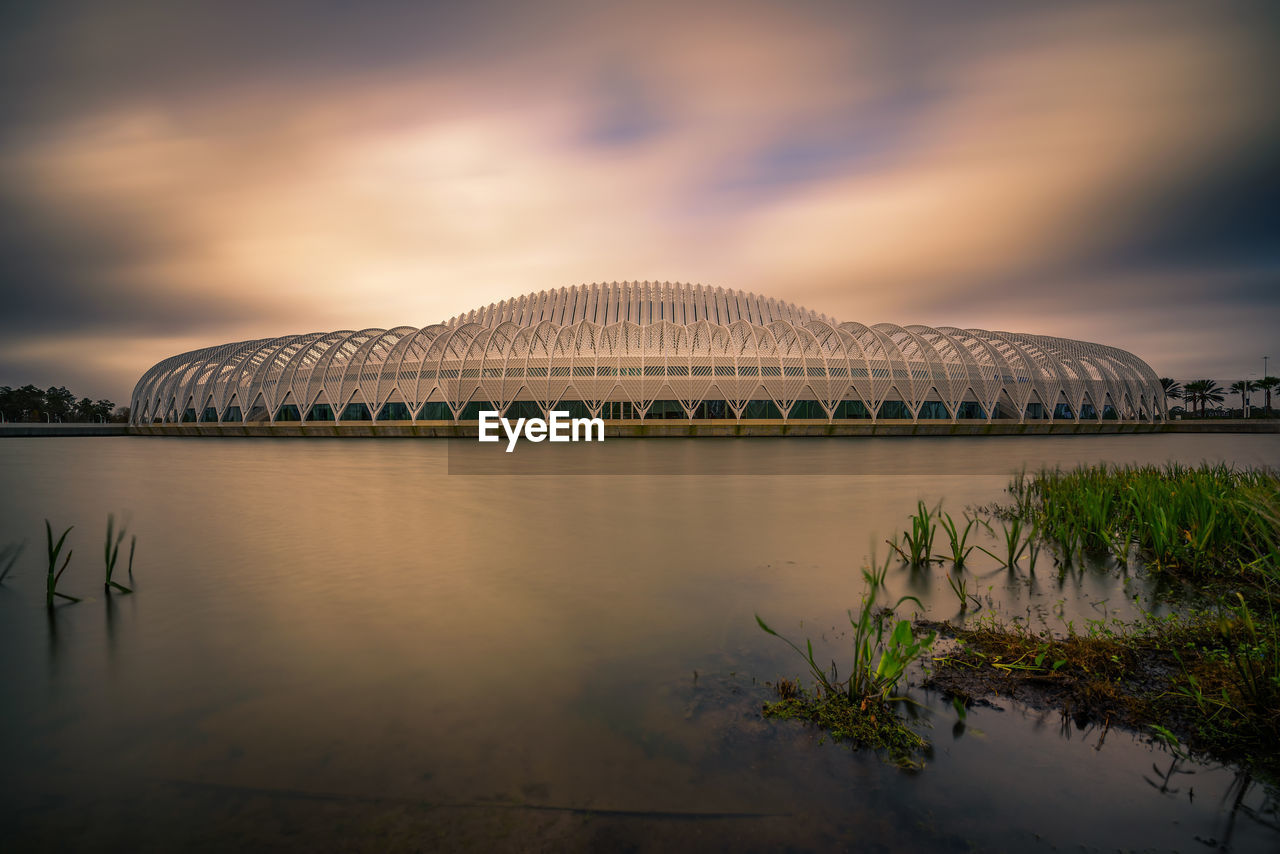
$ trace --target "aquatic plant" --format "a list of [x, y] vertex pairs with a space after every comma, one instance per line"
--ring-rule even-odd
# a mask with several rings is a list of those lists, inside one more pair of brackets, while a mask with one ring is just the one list
[[1015, 516], [1010, 519], [1001, 520], [1001, 532], [1004, 536], [1005, 554], [997, 554], [988, 548], [978, 547], [1005, 566], [1013, 570], [1018, 567], [1018, 563], [1032, 543], [1033, 536], [1029, 534], [1024, 536], [1024, 531], [1029, 531], [1030, 526], [1019, 516]]
[[756, 621], [763, 631], [784, 641], [804, 659], [816, 683], [816, 692], [811, 694], [790, 680], [780, 680], [777, 687], [780, 701], [764, 705], [764, 716], [810, 721], [838, 740], [851, 740], [857, 745], [884, 749], [900, 767], [917, 767], [915, 755], [927, 742], [892, 711], [890, 695], [912, 663], [921, 658], [931, 647], [937, 634], [918, 635], [910, 621], [896, 618], [895, 609], [908, 600], [920, 604], [914, 596], [903, 596], [890, 608], [876, 604], [888, 570], [888, 562], [878, 567], [873, 556], [871, 566], [862, 572], [867, 585], [857, 616], [848, 611], [853, 633], [853, 659], [848, 677], [841, 681], [834, 660], [828, 673], [816, 661], [811, 640], [806, 639], [805, 650], [773, 629], [757, 614]]
[[[108, 593], [114, 588], [124, 593], [133, 593], [131, 589], [111, 579], [118, 559], [120, 546], [127, 534], [126, 526], [122, 524], [113, 536], [114, 520], [114, 515], [109, 513], [108, 517], [104, 547], [105, 576], [104, 587]], [[136, 535], [131, 542], [129, 562], [129, 569], [130, 575], [132, 570], [133, 553], [136, 542]]]
[[980, 521], [975, 517], [966, 515], [967, 523], [961, 532], [950, 513], [939, 512], [939, 522], [948, 536], [952, 563], [955, 569], [964, 569], [968, 555], [976, 548], [966, 544], [973, 527]]
[[910, 567], [922, 567], [932, 562], [932, 548], [937, 526], [933, 521], [935, 511], [928, 508], [922, 499], [918, 504], [916, 514], [911, 517], [911, 530], [903, 532], [903, 545], [899, 545], [896, 539], [885, 541]]
[[[889, 565], [877, 566], [873, 558], [871, 566], [862, 572], [867, 585], [857, 616], [850, 610], [848, 615], [853, 631], [853, 655], [849, 676], [841, 682], [834, 661], [829, 674], [815, 661], [811, 640], [806, 639], [806, 650], [774, 630], [756, 613], [756, 620], [762, 630], [784, 641], [804, 659], [816, 681], [826, 695], [842, 695], [851, 702], [872, 698], [886, 700], [909, 666], [927, 652], [936, 637], [936, 632], [924, 637], [917, 637], [909, 620], [893, 619], [897, 608], [909, 601], [923, 608], [916, 596], [902, 596], [892, 607], [877, 607], [878, 594], [883, 588]], [[886, 625], [892, 621], [892, 629]]]
[[959, 600], [961, 612], [967, 611], [970, 600], [981, 609], [981, 602], [977, 597], [969, 594], [967, 588], [968, 580], [961, 570], [954, 570], [947, 575], [948, 584]]
[[1033, 525], [1061, 549], [1066, 562], [1080, 552], [1096, 555], [1112, 554], [1124, 564], [1133, 553], [1152, 568], [1193, 578], [1236, 576], [1257, 581], [1263, 577], [1280, 581], [1280, 478], [1268, 470], [1239, 470], [1223, 464], [1204, 464], [1194, 467], [1171, 463], [1164, 466], [1089, 466], [1070, 471], [1044, 470], [1031, 477], [1019, 476], [1009, 486], [1015, 501], [1012, 515]]
[[61, 535], [55, 544], [50, 523], [46, 518], [45, 522], [47, 539], [48, 563], [46, 589], [46, 604], [49, 609], [53, 607], [55, 597], [60, 597], [78, 603], [79, 598], [57, 591], [56, 587], [62, 575], [69, 564], [73, 551], [68, 549], [61, 568], [57, 568], [57, 563], [67, 536], [74, 526], [68, 527]]

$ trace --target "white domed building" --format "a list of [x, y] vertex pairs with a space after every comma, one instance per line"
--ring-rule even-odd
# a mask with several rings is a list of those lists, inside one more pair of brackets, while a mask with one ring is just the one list
[[1061, 338], [973, 329], [840, 322], [796, 305], [720, 288], [662, 282], [578, 286], [522, 296], [429, 326], [303, 334], [221, 345], [170, 357], [145, 372], [131, 396], [131, 422], [136, 426], [192, 423], [212, 426], [363, 422], [448, 425], [475, 421], [483, 409], [515, 416], [543, 416], [553, 408], [610, 421], [701, 420], [812, 423], [1150, 422], [1166, 418], [1164, 395], [1155, 372], [1137, 356], [1117, 348]]

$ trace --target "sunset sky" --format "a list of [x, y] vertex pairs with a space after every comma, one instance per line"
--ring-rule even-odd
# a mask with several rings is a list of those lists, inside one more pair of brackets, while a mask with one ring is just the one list
[[765, 293], [844, 320], [966, 326], [1084, 338], [1133, 350], [1163, 375], [1234, 380], [1260, 371], [1263, 354], [1280, 371], [1280, 4], [1223, 2], [1061, 3], [844, 2], [616, 3], [576, 3], [6, 3], [0, 21], [0, 384], [66, 385], [78, 393], [126, 402], [135, 380], [155, 361], [179, 351], [230, 341], [308, 331], [431, 324], [480, 305], [535, 290], [600, 281], [688, 281]]

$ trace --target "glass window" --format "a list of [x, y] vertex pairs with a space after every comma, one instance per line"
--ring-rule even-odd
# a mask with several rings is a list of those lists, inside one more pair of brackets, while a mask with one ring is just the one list
[[687, 417], [683, 407], [677, 400], [654, 400], [645, 414], [645, 420], [664, 419], [682, 419]]
[[452, 421], [453, 417], [452, 412], [447, 403], [441, 402], [429, 402], [424, 404], [420, 411], [418, 416], [419, 420], [430, 421]]
[[783, 420], [783, 414], [774, 402], [766, 399], [749, 401], [745, 406], [741, 418], [746, 419], [758, 419]]
[[407, 405], [401, 402], [387, 402], [379, 412], [377, 420], [382, 421], [405, 421], [410, 420], [411, 416]]
[[950, 414], [943, 403], [939, 401], [926, 401], [921, 406], [918, 417], [919, 419], [940, 420], [950, 420]]
[[832, 418], [839, 419], [866, 419], [870, 418], [870, 413], [864, 404], [859, 400], [842, 400], [836, 407]]
[[905, 404], [900, 400], [885, 400], [880, 406], [877, 417], [880, 419], [910, 419], [911, 415]]
[[458, 421], [473, 421], [479, 419], [479, 412], [483, 410], [494, 411], [498, 408], [488, 401], [473, 401], [465, 406], [458, 417]]

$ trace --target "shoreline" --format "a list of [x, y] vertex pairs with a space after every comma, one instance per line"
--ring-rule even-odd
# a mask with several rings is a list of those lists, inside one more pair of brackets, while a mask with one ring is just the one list
[[[968, 422], [914, 423], [907, 421], [881, 421], [874, 423], [850, 421], [794, 420], [790, 421], [669, 419], [646, 421], [605, 421], [605, 438], [769, 437], [950, 436], [1100, 435], [1192, 433], [1280, 434], [1280, 420], [1254, 420], [1232, 419], [1154, 423], [1138, 422], [1093, 422], [1007, 423], [979, 421]], [[232, 424], [192, 423], [139, 425], [117, 424], [0, 424], [0, 437], [134, 436], [334, 438], [475, 438], [478, 434], [478, 422], [421, 421], [345, 422], [341, 423], [299, 422]]]

